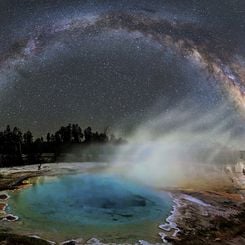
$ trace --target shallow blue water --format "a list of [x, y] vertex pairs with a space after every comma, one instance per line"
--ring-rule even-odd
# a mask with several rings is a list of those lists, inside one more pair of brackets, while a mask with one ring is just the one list
[[152, 224], [158, 222], [163, 221], [169, 214], [171, 208], [172, 202], [167, 193], [161, 193], [125, 180], [117, 176], [101, 174], [93, 174], [89, 173], [87, 174], [70, 175], [59, 177], [54, 179], [44, 178], [39, 179], [29, 188], [11, 194], [10, 207], [11, 212], [19, 216], [22, 221], [34, 228], [45, 229], [45, 227], [58, 232], [70, 232], [76, 234], [78, 230], [96, 235], [107, 228], [112, 231], [112, 226], [114, 230], [118, 227], [117, 232], [124, 230], [128, 227], [133, 231], [138, 226], [152, 228]]

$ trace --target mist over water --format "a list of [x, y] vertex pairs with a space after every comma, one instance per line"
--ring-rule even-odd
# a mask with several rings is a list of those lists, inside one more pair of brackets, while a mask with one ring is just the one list
[[201, 112], [198, 108], [192, 105], [183, 103], [182, 106], [168, 110], [152, 119], [147, 120], [139, 126], [129, 138], [128, 143], [119, 148], [110, 160], [111, 164], [107, 171], [117, 172], [126, 177], [150, 186], [161, 188], [173, 187], [206, 188], [217, 188], [230, 186], [231, 181], [225, 173], [224, 166], [228, 164], [232, 164], [236, 162], [239, 156], [238, 152], [244, 144], [245, 141], [243, 124], [239, 122], [240, 119], [230, 113], [226, 106], [215, 108], [211, 111], [205, 113]]

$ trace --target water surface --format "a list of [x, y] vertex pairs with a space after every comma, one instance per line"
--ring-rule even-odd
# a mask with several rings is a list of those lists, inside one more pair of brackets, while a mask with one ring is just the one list
[[135, 242], [140, 239], [147, 240], [151, 242], [159, 242], [158, 229], [158, 225], [169, 215], [172, 204], [171, 199], [167, 193], [159, 192], [124, 179], [118, 176], [99, 173], [85, 173], [74, 175], [68, 175], [57, 177], [40, 177], [34, 180], [33, 185], [25, 189], [11, 193], [11, 197], [9, 201], [9, 211], [14, 214], [19, 216], [20, 220], [16, 225], [18, 229], [26, 233], [39, 234], [47, 238], [60, 241], [66, 239], [81, 237], [87, 239], [94, 237], [98, 238], [106, 242]]

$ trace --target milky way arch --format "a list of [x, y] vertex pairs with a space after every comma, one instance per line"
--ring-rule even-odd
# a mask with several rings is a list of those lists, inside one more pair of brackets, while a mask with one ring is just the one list
[[83, 34], [89, 35], [92, 33], [102, 32], [107, 30], [114, 31], [124, 30], [136, 36], [139, 34], [156, 42], [164, 48], [170, 48], [180, 55], [196, 63], [207, 75], [212, 77], [219, 82], [221, 88], [229, 97], [234, 103], [240, 113], [245, 116], [245, 60], [238, 54], [236, 50], [228, 46], [211, 35], [210, 33], [190, 22], [181, 22], [148, 15], [142, 12], [138, 13], [129, 13], [122, 11], [112, 11], [110, 12], [95, 14], [88, 14], [82, 17], [75, 17], [60, 21], [52, 25], [40, 27], [36, 30], [34, 30], [32, 35], [15, 41], [8, 50], [1, 56], [0, 65], [2, 77], [5, 75], [8, 76], [15, 68], [23, 65], [33, 58], [42, 54], [48, 46], [55, 45], [62, 42], [63, 37], [69, 37], [73, 42], [79, 40], [79, 36]]
[[54, 41], [62, 35], [71, 35], [73, 39], [79, 38], [79, 34], [83, 32], [88, 33], [109, 30], [125, 30], [134, 33], [140, 33], [146, 37], [157, 42], [165, 47], [169, 47], [173, 49], [181, 55], [194, 61], [204, 69], [211, 75], [217, 79], [241, 111], [245, 113], [245, 71], [243, 58], [234, 54], [232, 49], [219, 42], [207, 32], [197, 27], [192, 23], [181, 23], [174, 21], [170, 21], [162, 19], [151, 18], [143, 14], [130, 14], [123, 12], [111, 12], [97, 16], [87, 16], [84, 18], [73, 19], [55, 24], [50, 27], [44, 27], [36, 32], [31, 39], [16, 41], [12, 46], [9, 51], [4, 54], [0, 62], [2, 69], [10, 69], [22, 64], [32, 58], [32, 56], [37, 55], [42, 52], [49, 43]]

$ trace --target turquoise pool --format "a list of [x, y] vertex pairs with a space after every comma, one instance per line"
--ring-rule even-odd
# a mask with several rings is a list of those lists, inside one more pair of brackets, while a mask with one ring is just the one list
[[163, 192], [159, 192], [124, 179], [116, 175], [110, 175], [102, 173], [85, 173], [87, 174], [67, 175], [56, 177], [40, 177], [33, 180], [33, 184], [29, 187], [18, 191], [12, 192], [10, 195], [8, 211], [16, 215], [21, 219], [15, 223], [16, 228], [25, 233], [41, 235], [48, 239], [52, 239], [58, 241], [80, 237], [87, 239], [95, 237], [105, 242], [135, 242], [140, 239], [146, 240], [152, 242], [160, 241], [158, 234], [158, 225], [163, 222], [169, 214], [172, 207], [172, 201], [169, 195]]

